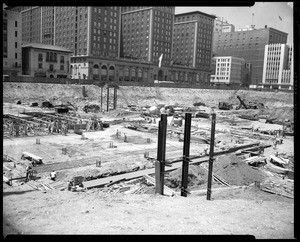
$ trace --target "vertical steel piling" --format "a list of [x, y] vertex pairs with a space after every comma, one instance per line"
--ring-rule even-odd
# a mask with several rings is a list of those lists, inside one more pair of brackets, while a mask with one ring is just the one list
[[207, 193], [207, 200], [211, 200], [211, 187], [212, 179], [213, 161], [214, 146], [215, 136], [215, 130], [216, 118], [216, 114], [214, 113], [212, 113], [212, 118], [211, 135], [210, 145], [209, 162], [208, 180]]
[[190, 141], [191, 121], [191, 113], [186, 113], [185, 116], [185, 124], [184, 137], [183, 156], [182, 174], [181, 189], [181, 196], [187, 197], [187, 191], [186, 191], [188, 184], [188, 172], [190, 157], [189, 159], [190, 147]]

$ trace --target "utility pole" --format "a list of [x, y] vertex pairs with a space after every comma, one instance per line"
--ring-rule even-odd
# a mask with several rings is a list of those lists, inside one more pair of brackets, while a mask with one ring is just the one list
[[210, 145], [209, 162], [208, 180], [207, 195], [207, 200], [211, 200], [211, 188], [212, 178], [213, 162], [214, 144], [215, 136], [215, 132], [216, 114], [214, 113], [212, 113], [212, 119], [211, 136]]

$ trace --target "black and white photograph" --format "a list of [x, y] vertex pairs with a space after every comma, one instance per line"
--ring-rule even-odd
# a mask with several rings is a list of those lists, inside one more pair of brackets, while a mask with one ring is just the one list
[[294, 164], [294, 117], [298, 75], [294, 71], [294, 53], [299, 50], [299, 42], [294, 38], [295, 11], [299, 9], [295, 2], [255, 2], [251, 5], [223, 6], [184, 6], [104, 6], [95, 4], [67, 5], [19, 6], [8, 2], [3, 5], [3, 238], [17, 238], [21, 235], [186, 235], [201, 236], [238, 236], [242, 239], [294, 239], [298, 237], [295, 219]]

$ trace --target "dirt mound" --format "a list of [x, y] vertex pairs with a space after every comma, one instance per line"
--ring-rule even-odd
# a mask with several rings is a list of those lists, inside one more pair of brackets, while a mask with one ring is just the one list
[[269, 116], [270, 119], [275, 119], [275, 120], [283, 122], [286, 119], [288, 119], [292, 121], [294, 120], [294, 108], [292, 107], [271, 107], [273, 108], [268, 108], [257, 110], [259, 109], [253, 109], [243, 110], [238, 113], [241, 114], [246, 114], [250, 116], [258, 115], [264, 115]]
[[[202, 167], [197, 165], [191, 165], [189, 166], [188, 183], [188, 188], [191, 189], [198, 187], [206, 183], [207, 183], [208, 177], [207, 171]], [[165, 185], [171, 188], [176, 188], [176, 190], [180, 190], [181, 183], [182, 177], [182, 168], [179, 168], [174, 171], [170, 172], [168, 177], [165, 180]]]
[[213, 168], [213, 172], [225, 179], [230, 185], [248, 185], [255, 182], [255, 181], [259, 181], [261, 182], [264, 180], [265, 176], [260, 170], [257, 170], [253, 168], [247, 164], [243, 162], [240, 158], [233, 154], [228, 154], [230, 155], [224, 155], [217, 157], [215, 162], [214, 163]]

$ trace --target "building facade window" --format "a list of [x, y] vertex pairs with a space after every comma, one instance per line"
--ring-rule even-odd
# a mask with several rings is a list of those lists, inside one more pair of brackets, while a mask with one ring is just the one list
[[39, 53], [38, 56], [38, 61], [43, 61], [43, 57], [42, 53]]

